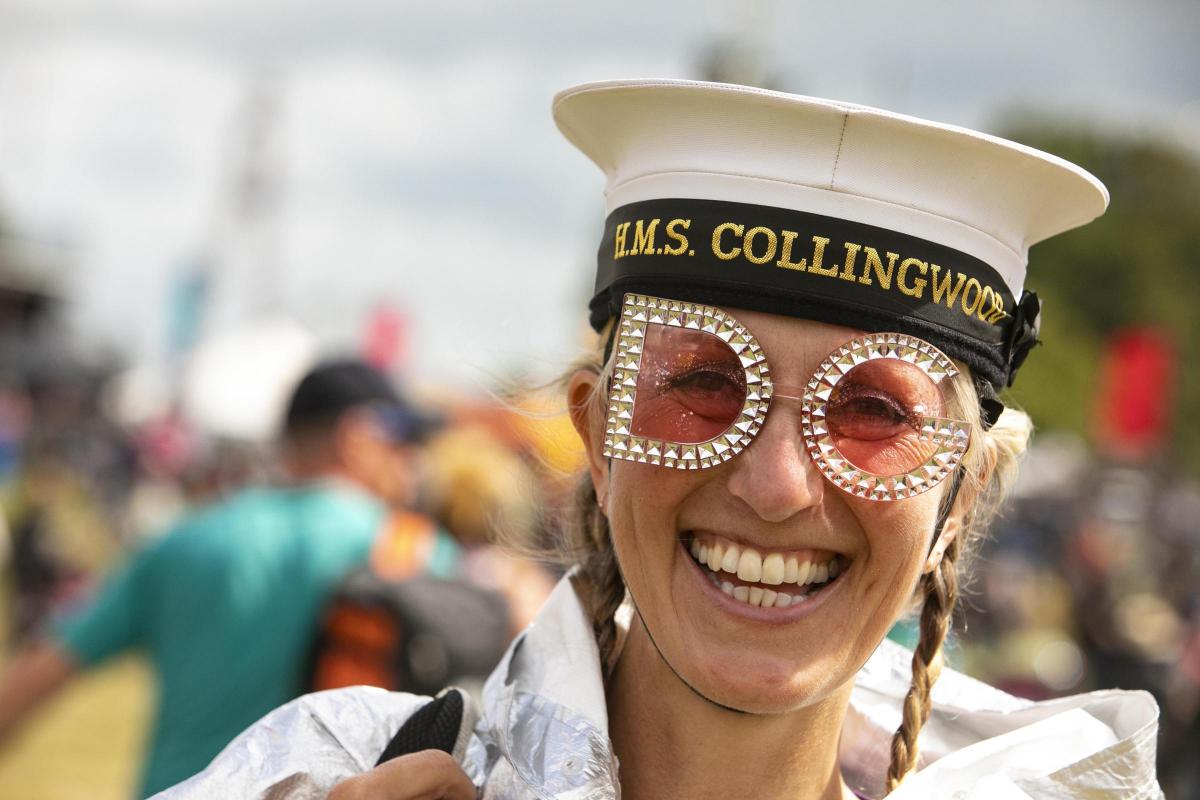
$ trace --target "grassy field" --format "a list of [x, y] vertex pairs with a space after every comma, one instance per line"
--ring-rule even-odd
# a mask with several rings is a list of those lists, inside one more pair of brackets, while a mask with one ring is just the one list
[[151, 675], [143, 661], [133, 657], [119, 658], [99, 669], [83, 674], [35, 716], [0, 752], [0, 797], [9, 800], [127, 800], [135, 796], [141, 761], [142, 743], [150, 710]]

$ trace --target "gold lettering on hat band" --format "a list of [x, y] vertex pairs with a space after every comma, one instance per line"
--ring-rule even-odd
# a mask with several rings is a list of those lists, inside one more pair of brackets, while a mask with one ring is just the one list
[[691, 224], [691, 219], [676, 218], [671, 220], [666, 226], [666, 236], [677, 243], [675, 247], [668, 246], [664, 246], [663, 251], [664, 255], [677, 256], [683, 255], [688, 249], [689, 244], [687, 239], [680, 229], [687, 230]]
[[[903, 257], [899, 253], [851, 241], [843, 242], [844, 254], [840, 263], [825, 264], [826, 248], [833, 238], [816, 234], [809, 237], [806, 252], [799, 259], [801, 235], [797, 231], [761, 225], [748, 226], [742, 222], [727, 220], [714, 226], [711, 235], [711, 255], [723, 262], [744, 261], [756, 267], [772, 263], [778, 268], [845, 280], [923, 300], [928, 287], [933, 302], [993, 325], [1000, 324], [1008, 317], [1000, 291], [974, 277], [913, 256]], [[663, 228], [669, 243], [658, 245], [657, 235], [663, 217], [624, 220], [615, 226], [613, 261], [639, 256], [690, 257], [694, 255], [688, 235], [694, 220], [687, 218], [671, 218]]]
[[624, 204], [610, 211], [598, 255], [595, 288], [589, 307], [589, 323], [598, 331], [619, 309], [619, 300], [627, 292], [673, 297], [872, 330], [893, 330], [922, 338], [967, 364], [997, 389], [1008, 383], [1012, 351], [1025, 310], [1012, 293], [1010, 278], [972, 251], [898, 230], [801, 210], [725, 200], [663, 197]]
[[909, 282], [905, 282], [909, 268], [916, 268], [922, 277], [928, 273], [928, 263], [916, 258], [906, 258], [901, 262], [899, 273], [897, 277], [897, 286], [903, 294], [920, 299], [928, 282], [924, 277], [916, 278]]

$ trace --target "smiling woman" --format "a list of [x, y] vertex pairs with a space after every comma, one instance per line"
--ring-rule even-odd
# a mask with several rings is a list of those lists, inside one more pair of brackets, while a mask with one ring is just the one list
[[[1157, 797], [1154, 761], [1157, 709], [1146, 694], [1108, 691], [1037, 704], [1011, 697], [944, 667], [943, 649], [968, 551], [998, 506], [1031, 430], [1028, 417], [998, 400], [1036, 340], [1040, 307], [1024, 286], [1028, 245], [1102, 214], [1108, 193], [1092, 175], [1052, 156], [988, 136], [863, 107], [726, 85], [640, 80], [586, 85], [559, 94], [554, 105], [558, 126], [607, 174], [608, 215], [590, 310], [597, 344], [562, 380], [571, 415], [589, 456], [572, 518], [550, 554], [571, 569], [535, 623], [514, 644], [485, 687], [481, 715], [455, 691], [428, 699], [360, 690], [306, 697], [266, 717], [172, 796], [304, 796], [333, 788], [331, 797], [700, 798]], [[921, 639], [912, 653], [885, 640], [889, 628], [916, 606]], [[432, 746], [454, 759], [419, 752]]]
[[[644, 335], [630, 335], [640, 353], [634, 392], [628, 392], [621, 344], [607, 366], [599, 350], [567, 378], [577, 426], [591, 441], [592, 469], [576, 507], [583, 538], [568, 550], [590, 587], [602, 663], [612, 664], [609, 705], [614, 728], [626, 715], [615, 701], [643, 709], [661, 704], [662, 686], [638, 677], [664, 671], [712, 708], [762, 715], [794, 715], [792, 737], [803, 738], [814, 716], [841, 715], [855, 675], [917, 593], [925, 600], [913, 693], [893, 745], [889, 779], [893, 788], [917, 761], [916, 735], [929, 713], [929, 687], [936, 678], [954, 596], [959, 554], [988, 515], [1029, 433], [1028, 419], [1010, 410], [988, 432], [983, 431], [971, 382], [935, 347], [912, 337], [873, 333], [739, 309], [735, 336], [650, 321]], [[668, 319], [673, 307], [692, 314], [702, 306], [626, 294], [624, 320]], [[614, 612], [628, 592], [637, 611], [622, 648]], [[748, 369], [725, 342], [741, 338], [758, 353]], [[625, 775], [641, 761], [613, 737]], [[659, 718], [679, 717], [690, 701], [674, 698]], [[763, 796], [805, 796], [780, 784], [774, 792], [760, 779]], [[710, 308], [700, 315], [730, 323], [733, 314]], [[713, 731], [722, 714], [691, 723]], [[682, 456], [689, 443], [700, 443], [696, 462]], [[859, 775], [859, 790], [877, 782]], [[761, 419], [746, 407], [762, 403]], [[688, 729], [679, 718], [667, 728]], [[591, 542], [592, 557], [578, 558]]]

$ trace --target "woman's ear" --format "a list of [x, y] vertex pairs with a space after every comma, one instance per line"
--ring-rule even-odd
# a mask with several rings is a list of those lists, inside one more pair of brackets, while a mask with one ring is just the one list
[[584, 444], [589, 472], [600, 509], [605, 513], [608, 494], [609, 461], [603, 454], [604, 423], [603, 404], [596, 401], [600, 376], [593, 371], [580, 369], [573, 374], [568, 383], [567, 396], [572, 423]]
[[937, 569], [943, 558], [948, 547], [962, 533], [962, 516], [960, 512], [961, 506], [956, 502], [956, 508], [947, 518], [937, 539], [932, 546], [923, 569], [923, 573], [930, 573]]
[[994, 449], [986, 441], [981, 456], [973, 467], [975, 474], [969, 476], [968, 468], [960, 466], [963, 471], [951, 510], [936, 541], [932, 545], [923, 570], [926, 574], [937, 568], [952, 542], [958, 537], [966, 535], [965, 525], [971, 511], [980, 498], [982, 488], [987, 486], [991, 478], [995, 462]]

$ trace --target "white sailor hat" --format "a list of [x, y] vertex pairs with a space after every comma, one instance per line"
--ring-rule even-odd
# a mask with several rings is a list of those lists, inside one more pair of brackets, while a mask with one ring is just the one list
[[863, 106], [732, 85], [673, 80], [591, 82], [557, 94], [553, 114], [563, 134], [606, 173], [606, 221], [590, 318], [597, 331], [615, 313], [626, 291], [797, 316], [872, 331], [889, 330], [921, 336], [965, 363], [995, 391], [1005, 387], [1036, 338], [1039, 303], [1024, 287], [1029, 246], [1102, 215], [1109, 197], [1100, 180], [1063, 159], [997, 137]]

